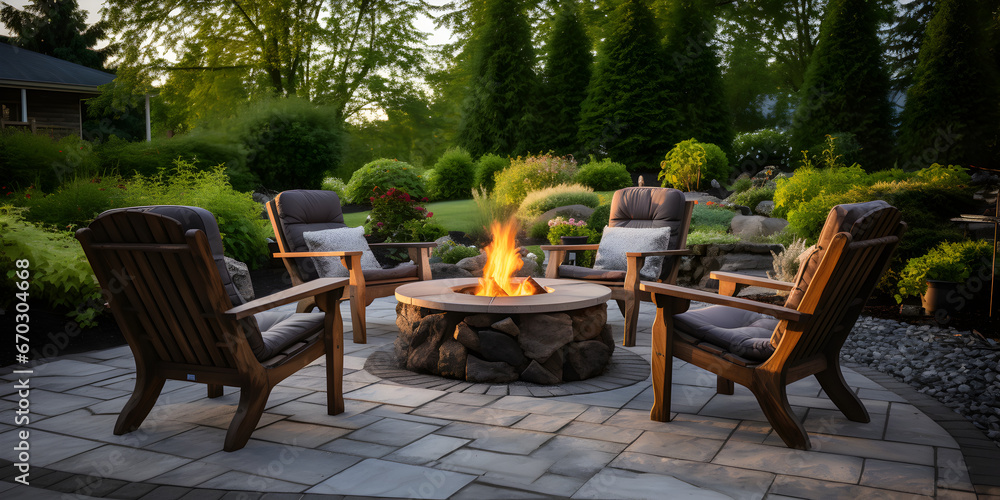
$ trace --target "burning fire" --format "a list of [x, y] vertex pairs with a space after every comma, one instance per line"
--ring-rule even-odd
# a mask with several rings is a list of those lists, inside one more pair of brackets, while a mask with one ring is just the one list
[[513, 280], [511, 276], [523, 266], [520, 253], [515, 242], [518, 227], [516, 219], [512, 218], [505, 223], [496, 221], [491, 224], [492, 242], [485, 248], [487, 259], [483, 274], [475, 291], [476, 296], [510, 296], [533, 295], [546, 293], [546, 289], [529, 277], [519, 280]]

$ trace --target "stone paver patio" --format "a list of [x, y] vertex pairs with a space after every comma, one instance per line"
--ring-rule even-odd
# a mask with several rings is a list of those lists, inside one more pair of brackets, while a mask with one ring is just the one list
[[[368, 309], [368, 345], [346, 344], [345, 373], [346, 413], [327, 416], [323, 359], [283, 381], [272, 393], [265, 414], [246, 448], [232, 453], [221, 452], [225, 432], [238, 401], [238, 390], [228, 387], [223, 398], [206, 399], [205, 385], [168, 381], [156, 407], [137, 432], [114, 437], [113, 423], [133, 388], [134, 366], [128, 346], [60, 358], [36, 367], [30, 383], [30, 488], [15, 483], [16, 467], [4, 459], [0, 496], [6, 499], [81, 498], [282, 499], [348, 497], [467, 498], [772, 498], [973, 498], [1000, 495], [1000, 450], [960, 416], [895, 380], [863, 368], [844, 369], [849, 384], [858, 391], [873, 419], [870, 424], [857, 424], [840, 415], [812, 378], [792, 384], [790, 402], [809, 430], [813, 451], [789, 450], [771, 430], [750, 392], [738, 386], [734, 396], [715, 395], [715, 376], [675, 359], [672, 423], [649, 421], [652, 399], [650, 379], [614, 388], [573, 388], [572, 395], [540, 397], [515, 385], [454, 384], [418, 376], [407, 385], [381, 379], [364, 370], [366, 359], [396, 338], [394, 298], [377, 299]], [[17, 443], [15, 373], [2, 368], [0, 442], [10, 458]], [[638, 345], [628, 349], [648, 362], [653, 306], [642, 304]], [[623, 320], [612, 303], [608, 315], [620, 344]]]

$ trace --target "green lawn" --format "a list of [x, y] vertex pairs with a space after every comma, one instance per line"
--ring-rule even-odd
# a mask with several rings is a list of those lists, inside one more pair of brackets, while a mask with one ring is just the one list
[[[433, 213], [432, 220], [450, 231], [459, 231], [468, 232], [473, 228], [477, 207], [473, 199], [467, 200], [458, 200], [429, 203], [425, 205], [428, 211]], [[349, 227], [363, 225], [368, 212], [358, 212], [356, 213], [345, 214], [345, 221]]]

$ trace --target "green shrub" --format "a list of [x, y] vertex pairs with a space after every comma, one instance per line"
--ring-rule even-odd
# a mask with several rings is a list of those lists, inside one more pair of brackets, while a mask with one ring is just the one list
[[798, 168], [792, 177], [776, 179], [776, 188], [773, 199], [776, 207], [771, 215], [775, 217], [788, 218], [790, 213], [796, 211], [802, 203], [815, 199], [822, 193], [843, 193], [855, 186], [869, 184], [867, 175], [863, 169], [857, 166], [828, 168], [822, 169], [810, 166]]
[[898, 292], [895, 297], [900, 304], [904, 297], [921, 295], [926, 292], [926, 280], [940, 280], [958, 282], [962, 282], [970, 278], [972, 271], [978, 266], [989, 266], [993, 250], [991, 242], [981, 241], [944, 242], [935, 247], [922, 256], [910, 259], [902, 270], [898, 284]]
[[433, 255], [441, 259], [443, 263], [454, 264], [465, 258], [478, 256], [480, 252], [475, 246], [466, 246], [455, 242], [451, 240], [447, 240], [432, 251]]
[[29, 209], [25, 216], [27, 220], [73, 230], [74, 226], [85, 226], [103, 211], [122, 205], [120, 200], [126, 186], [120, 177], [112, 175], [101, 178], [77, 177], [58, 187], [54, 192], [44, 195], [39, 192], [34, 196], [26, 200], [25, 206]]
[[233, 134], [247, 151], [246, 164], [250, 172], [258, 177], [267, 189], [280, 191], [290, 189], [315, 189], [319, 187], [325, 173], [337, 169], [344, 153], [345, 135], [334, 109], [315, 105], [305, 99], [293, 98], [269, 99], [256, 103], [237, 115], [232, 121]]
[[733, 211], [714, 205], [698, 204], [693, 207], [691, 222], [691, 231], [699, 230], [706, 231], [715, 231], [724, 232], [728, 231], [731, 222], [735, 215]]
[[587, 227], [599, 233], [603, 233], [603, 228], [609, 225], [610, 213], [611, 207], [609, 202], [601, 205], [594, 209], [594, 211], [588, 220]]
[[347, 184], [339, 178], [335, 177], [325, 177], [321, 185], [321, 189], [335, 192], [342, 203], [348, 203], [346, 196], [347, 188]]
[[473, 183], [474, 187], [482, 188], [487, 193], [491, 193], [495, 186], [497, 174], [511, 165], [510, 159], [493, 154], [488, 154], [483, 156], [476, 162], [475, 169], [475, 175]]
[[574, 177], [574, 182], [587, 186], [596, 191], [613, 191], [631, 186], [632, 184], [631, 176], [624, 164], [613, 162], [609, 159], [605, 159], [601, 161], [595, 161], [592, 155], [591, 161], [580, 168]]
[[547, 238], [549, 228], [548, 221], [541, 220], [532, 223], [527, 230], [527, 234], [529, 238], [536, 239], [543, 239]]
[[[404, 222], [394, 234], [384, 240], [387, 242], [431, 242], [448, 234], [447, 230], [439, 224], [426, 219], [419, 220], [411, 220]], [[431, 212], [427, 217], [434, 215]], [[409, 258], [407, 254], [407, 256], [405, 260]]]
[[370, 204], [372, 195], [377, 189], [384, 193], [393, 187], [406, 193], [415, 198], [424, 198], [426, 194], [424, 181], [417, 169], [407, 163], [389, 159], [378, 159], [363, 166], [354, 172], [349, 180], [345, 194], [350, 203], [363, 204]]
[[657, 178], [662, 180], [661, 185], [665, 187], [669, 185], [676, 188], [691, 191], [701, 190], [709, 185], [711, 180], [715, 179], [723, 183], [728, 183], [731, 169], [725, 154], [719, 147], [713, 144], [697, 142], [694, 138], [679, 143], [666, 155], [666, 159], [660, 164], [661, 170]]
[[446, 151], [437, 162], [428, 176], [427, 183], [427, 190], [432, 200], [450, 200], [471, 198], [471, 192], [475, 170], [475, 166], [471, 156], [466, 150], [459, 148], [454, 148]]
[[734, 234], [713, 230], [693, 230], [689, 232], [686, 242], [687, 246], [703, 244], [730, 244], [739, 242], [740, 238]]
[[94, 149], [101, 169], [107, 172], [116, 172], [124, 177], [140, 174], [147, 177], [171, 170], [175, 160], [182, 159], [200, 169], [209, 169], [220, 164], [225, 165], [230, 184], [236, 189], [242, 191], [252, 191], [259, 183], [259, 179], [246, 169], [246, 154], [238, 144], [227, 135], [217, 132], [199, 132], [168, 138], [156, 138], [149, 142], [129, 142], [114, 136]]
[[245, 263], [251, 268], [259, 266], [267, 254], [266, 238], [272, 236], [270, 225], [261, 218], [261, 205], [255, 201], [250, 193], [237, 191], [230, 184], [225, 168], [221, 165], [209, 170], [199, 170], [191, 162], [176, 160], [174, 170], [147, 177], [139, 175], [126, 183], [120, 199], [120, 206], [167, 205], [184, 205], [201, 207], [212, 213], [217, 221], [222, 238], [225, 255]]
[[57, 142], [46, 136], [8, 129], [0, 132], [0, 170], [6, 190], [22, 189], [32, 185], [45, 192], [51, 192], [61, 183], [76, 176], [88, 176], [98, 171], [97, 161], [92, 152], [92, 148], [89, 142], [80, 140], [77, 136], [69, 136]]
[[[422, 206], [418, 200], [405, 191], [395, 188], [390, 188], [384, 191], [380, 188], [376, 188], [370, 199], [372, 206], [368, 221], [365, 225], [366, 234], [371, 242], [383, 242], [397, 237], [396, 242], [407, 241], [401, 231], [405, 223], [412, 221], [423, 221], [434, 214]], [[413, 231], [412, 227], [407, 231]]]
[[100, 291], [90, 266], [78, 241], [69, 232], [45, 230], [23, 220], [22, 210], [6, 205], [0, 207], [0, 264], [7, 271], [2, 288], [4, 302], [13, 299], [18, 290], [13, 287], [18, 267], [15, 262], [24, 258], [29, 264], [30, 298], [40, 298], [51, 307], [67, 310], [67, 315], [83, 327], [93, 326], [100, 302]]
[[760, 202], [773, 200], [776, 188], [764, 186], [762, 187], [756, 187], [736, 194], [728, 200], [734, 204], [748, 207], [754, 211]]
[[600, 196], [592, 191], [589, 187], [578, 184], [560, 184], [560, 185], [548, 187], [527, 193], [520, 205], [517, 214], [520, 221], [529, 222], [546, 212], [555, 208], [571, 205], [583, 205], [594, 209], [600, 204]]
[[519, 157], [513, 160], [508, 168], [497, 174], [495, 188], [492, 194], [493, 198], [499, 203], [510, 206], [518, 206], [529, 192], [569, 182], [577, 171], [576, 161], [570, 156], [560, 157], [547, 154], [538, 156]]
[[735, 180], [729, 188], [731, 190], [736, 194], [741, 193], [750, 189], [754, 187], [754, 182], [750, 177], [746, 177]]
[[738, 171], [752, 175], [767, 166], [775, 166], [782, 170], [790, 170], [792, 151], [789, 138], [785, 133], [772, 129], [762, 129], [757, 131], [738, 134], [735, 138], [733, 144], [733, 151], [735, 155], [735, 165]]

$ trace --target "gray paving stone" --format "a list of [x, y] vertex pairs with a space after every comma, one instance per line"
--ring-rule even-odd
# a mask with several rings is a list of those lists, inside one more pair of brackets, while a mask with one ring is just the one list
[[600, 425], [581, 422], [572, 422], [560, 430], [559, 434], [586, 438], [610, 441], [618, 443], [630, 443], [640, 436], [643, 431], [631, 429], [621, 429], [611, 433], [607, 432], [607, 429]]
[[160, 486], [148, 493], [142, 498], [145, 500], [178, 500], [183, 496], [191, 491], [191, 489], [177, 486]]
[[402, 406], [415, 407], [423, 405], [444, 395], [444, 393], [439, 391], [387, 384], [388, 383], [376, 383], [345, 394], [345, 398], [369, 402], [390, 404]]
[[347, 437], [357, 441], [362, 441], [391, 446], [405, 446], [428, 434], [437, 431], [441, 427], [391, 418], [384, 418], [378, 421], [353, 432]]
[[440, 460], [438, 467], [451, 470], [478, 471], [482, 474], [487, 473], [495, 476], [515, 479], [521, 482], [531, 482], [541, 476], [554, 462], [553, 460], [497, 453], [488, 451], [463, 448], [454, 452]]
[[415, 410], [411, 413], [418, 415], [430, 417], [501, 426], [509, 426], [526, 417], [528, 413], [492, 408], [471, 408], [467, 406], [443, 403], [434, 401]]
[[809, 410], [807, 418], [803, 421], [803, 425], [809, 433], [849, 436], [874, 440], [880, 440], [886, 427], [887, 414], [870, 414], [871, 421], [866, 423], [850, 421], [838, 410], [813, 409]]
[[470, 440], [434, 434], [426, 436], [386, 456], [386, 460], [417, 465], [422, 465], [437, 460], [470, 442]]
[[935, 422], [925, 415], [912, 405], [903, 403], [893, 403], [890, 408], [885, 436], [886, 440], [953, 448], [959, 447], [954, 439]]
[[863, 462], [862, 458], [808, 451], [796, 450], [780, 447], [729, 441], [716, 456], [712, 463], [755, 470], [760, 470], [780, 474], [794, 475], [829, 481], [856, 483], [860, 479]]
[[494, 486], [480, 480], [476, 480], [451, 497], [451, 500], [472, 500], [495, 499], [523, 500], [546, 499], [552, 498], [550, 496], [543, 494], [516, 489], [504, 488]]
[[367, 496], [445, 499], [473, 481], [476, 476], [374, 459], [367, 459], [307, 490], [308, 493], [359, 495]]
[[[79, 409], [102, 401], [99, 399], [33, 388], [30, 392], [31, 412], [39, 414], [49, 416], [59, 415], [66, 412]], [[20, 397], [15, 394], [4, 398], [8, 402], [14, 406]]]
[[197, 426], [185, 432], [175, 435], [173, 439], [166, 439], [144, 446], [149, 450], [188, 458], [197, 459], [219, 452], [224, 444], [226, 430], [203, 426]]
[[529, 414], [528, 416], [514, 424], [513, 428], [544, 432], [555, 432], [573, 420], [571, 418], [555, 417], [544, 415]]
[[[930, 466], [934, 466], [934, 448], [929, 446], [857, 438], [848, 436], [824, 435], [809, 435], [813, 451], [845, 455]], [[783, 444], [774, 432], [768, 438], [766, 443], [776, 445]]]
[[662, 498], [667, 491], [671, 499], [689, 499], [717, 500], [730, 499], [729, 496], [704, 488], [700, 488], [667, 475], [644, 473], [638, 473], [614, 469], [605, 469], [582, 486], [571, 498], [578, 499], [635, 498]]
[[353, 456], [272, 443], [252, 439], [244, 448], [231, 452], [220, 452], [203, 458], [204, 461], [225, 466], [231, 469], [289, 482], [304, 484], [315, 484], [358, 462], [359, 458]]
[[373, 403], [359, 402], [345, 399], [345, 411], [337, 415], [328, 415], [326, 405], [314, 404], [294, 401], [275, 407], [271, 411], [277, 414], [288, 415], [288, 419], [293, 421], [351, 429], [359, 429], [378, 421], [382, 418], [365, 414], [364, 412], [377, 406]]
[[[34, 467], [44, 467], [67, 458], [103, 445], [103, 443], [35, 429], [16, 429], [0, 434], [0, 446], [5, 450], [13, 450], [21, 441], [19, 434], [23, 431], [28, 431], [28, 442], [30, 454], [30, 464]], [[11, 451], [7, 457], [13, 458], [15, 453]]]
[[678, 434], [649, 431], [645, 431], [640, 437], [633, 441], [626, 451], [665, 457], [707, 462], [711, 460], [719, 451], [726, 441], [701, 438]]
[[771, 473], [724, 466], [707, 463], [667, 458], [626, 451], [620, 454], [608, 467], [668, 475], [699, 487], [714, 489], [735, 498], [750, 500], [759, 500], [764, 497], [775, 476]]
[[234, 471], [230, 471], [206, 481], [197, 486], [201, 488], [207, 488], [219, 490], [238, 490], [260, 492], [296, 493], [305, 491], [309, 485], [293, 483], [255, 474]]
[[350, 430], [334, 427], [290, 421], [278, 421], [265, 427], [256, 429], [253, 434], [253, 438], [285, 444], [310, 448], [315, 448], [351, 432]]
[[506, 396], [489, 405], [487, 408], [496, 408], [506, 410], [568, 418], [576, 418], [589, 408], [584, 405], [531, 397], [517, 396]]
[[556, 474], [546, 473], [534, 481], [524, 482], [514, 478], [491, 474], [478, 478], [476, 482], [497, 486], [518, 489], [559, 498], [568, 498], [585, 483], [585, 479], [564, 476]]
[[569, 455], [555, 462], [548, 470], [551, 473], [581, 479], [581, 483], [599, 472], [613, 460], [616, 458], [617, 454], [597, 451], [585, 451]]
[[558, 435], [547, 442], [531, 455], [534, 457], [556, 461], [561, 459], [578, 453], [597, 452], [616, 454], [620, 453], [628, 446], [624, 444], [592, 439]]
[[398, 449], [398, 447], [358, 441], [345, 438], [339, 438], [318, 448], [321, 450], [367, 458], [379, 458], [394, 452]]
[[975, 490], [970, 479], [967, 465], [961, 451], [947, 448], [937, 448], [937, 487], [951, 490], [972, 491]]
[[592, 406], [575, 418], [576, 420], [584, 422], [599, 424], [603, 423], [618, 411], [618, 408], [613, 408], [597, 406]]
[[933, 467], [871, 459], [867, 459], [865, 463], [865, 468], [859, 484], [867, 486], [893, 490], [922, 495], [933, 495], [935, 490], [935, 471]]
[[57, 470], [83, 474], [92, 474], [110, 478], [128, 481], [144, 481], [190, 462], [190, 460], [160, 453], [114, 445], [106, 445], [52, 464], [50, 467]]
[[498, 452], [524, 455], [529, 454], [554, 436], [553, 434], [502, 427], [456, 422], [442, 428], [438, 433], [442, 435], [469, 439], [473, 440], [468, 447]]
[[799, 477], [779, 475], [773, 483], [769, 493], [799, 498], [845, 498], [868, 499], [911, 499], [916, 500], [930, 498], [923, 496], [883, 489], [879, 489], [849, 484]]
[[493, 396], [482, 394], [454, 393], [451, 392], [436, 400], [441, 403], [457, 404], [471, 406], [485, 406], [501, 398], [499, 396]]
[[148, 482], [158, 484], [193, 487], [230, 471], [228, 467], [216, 464], [200, 461], [194, 461], [185, 465], [160, 475], [151, 478]]

